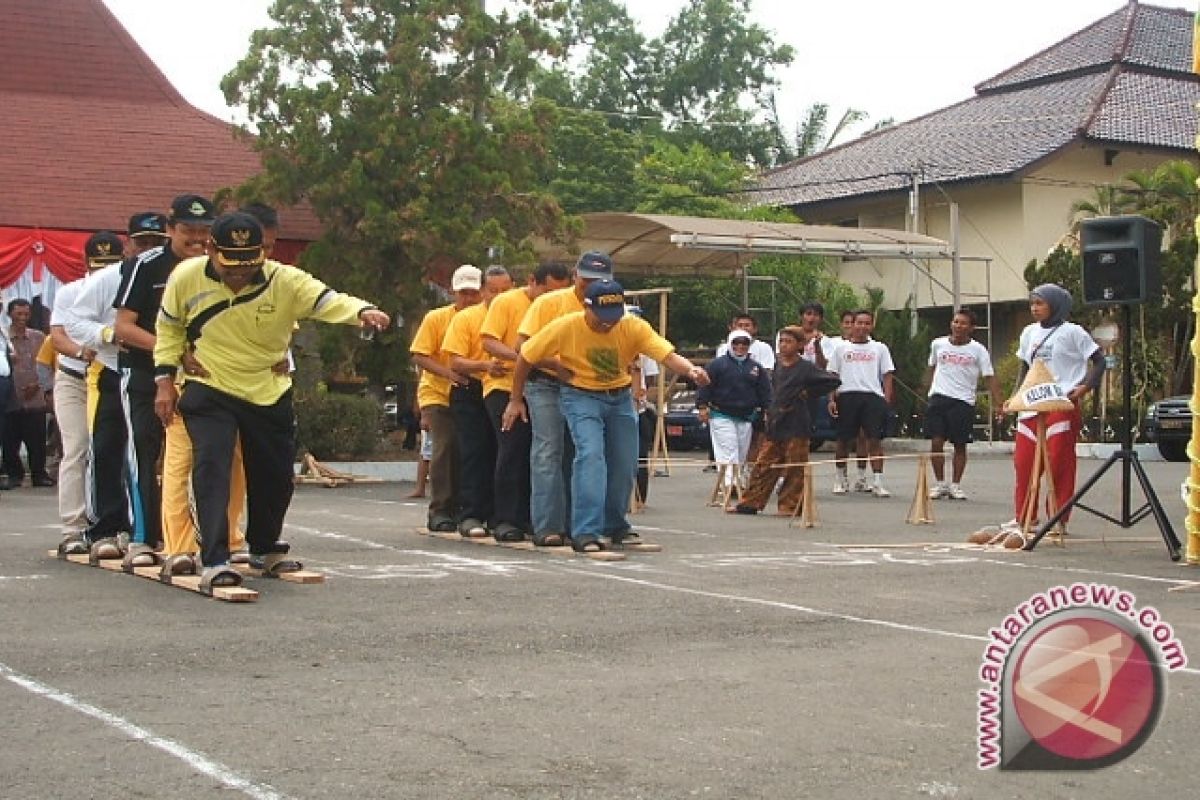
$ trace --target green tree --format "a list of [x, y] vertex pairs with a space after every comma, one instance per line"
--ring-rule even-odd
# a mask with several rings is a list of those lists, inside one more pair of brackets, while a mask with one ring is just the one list
[[568, 108], [592, 110], [605, 114], [609, 126], [654, 137], [663, 136], [684, 150], [697, 141], [740, 162], [749, 160], [763, 166], [773, 165], [778, 150], [779, 132], [767, 115], [772, 90], [778, 83], [772, 71], [793, 61], [793, 50], [787, 45], [776, 45], [770, 32], [748, 21], [749, 0], [689, 0], [656, 39], [643, 36], [621, 3], [611, 0], [580, 0], [571, 4], [560, 30], [560, 40], [569, 56], [538, 75], [538, 94]]
[[509, 262], [533, 259], [532, 236], [561, 237], [569, 232], [560, 205], [545, 188], [550, 136], [558, 122], [557, 110], [548, 102], [520, 104], [510, 100], [525, 91], [541, 57], [557, 53], [557, 44], [545, 26], [560, 10], [551, 0], [520, 0], [498, 15], [487, 15], [477, 0], [373, 0], [351, 3], [328, 0], [277, 0], [269, 11], [276, 26], [255, 32], [249, 52], [221, 84], [229, 104], [246, 106], [265, 169], [244, 191], [285, 204], [307, 201], [327, 228], [324, 237], [307, 250], [301, 262], [335, 285], [415, 317], [413, 305], [428, 265], [436, 260], [453, 263], [482, 261], [489, 247], [500, 246]]

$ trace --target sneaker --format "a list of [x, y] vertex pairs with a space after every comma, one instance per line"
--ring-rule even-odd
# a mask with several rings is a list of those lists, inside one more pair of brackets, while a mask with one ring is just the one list
[[872, 492], [873, 488], [865, 477], [860, 477], [854, 482], [853, 491], [865, 493]]
[[883, 498], [891, 497], [891, 492], [884, 486], [881, 484], [876, 484], [870, 490], [876, 497]]
[[849, 490], [847, 481], [843, 479], [835, 480], [832, 490], [832, 494], [839, 495], [846, 494]]
[[958, 500], [967, 500], [968, 496], [962, 488], [958, 486], [951, 486], [948, 491], [948, 495], [951, 499]]
[[950, 496], [950, 489], [946, 486], [942, 484], [936, 484], [929, 490], [928, 497], [932, 500], [942, 499]]

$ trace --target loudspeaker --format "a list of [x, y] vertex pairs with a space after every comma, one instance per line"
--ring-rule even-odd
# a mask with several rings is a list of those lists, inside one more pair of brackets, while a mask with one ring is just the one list
[[1156, 223], [1142, 216], [1118, 216], [1087, 219], [1081, 223], [1081, 232], [1083, 304], [1087, 306], [1123, 304], [1141, 304], [1161, 297], [1162, 285], [1160, 262], [1162, 231]]

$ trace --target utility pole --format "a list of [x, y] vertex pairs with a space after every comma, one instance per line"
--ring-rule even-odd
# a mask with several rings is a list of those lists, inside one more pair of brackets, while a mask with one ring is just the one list
[[[908, 229], [910, 233], [919, 234], [919, 208], [920, 198], [919, 191], [920, 165], [910, 174], [911, 184], [909, 199]], [[911, 265], [911, 276], [909, 300], [910, 314], [910, 337], [916, 337], [918, 330], [917, 298], [919, 271], [917, 265], [914, 260]]]

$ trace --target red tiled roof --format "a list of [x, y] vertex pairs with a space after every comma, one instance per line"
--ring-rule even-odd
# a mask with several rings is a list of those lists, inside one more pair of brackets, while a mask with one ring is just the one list
[[[0, 0], [0, 141], [0, 225], [75, 230], [124, 229], [131, 212], [152, 209], [166, 210], [173, 196], [185, 192], [208, 194], [237, 184], [261, 170], [260, 159], [247, 142], [236, 139], [230, 125], [189, 105], [99, 0]], [[322, 228], [309, 208], [297, 208], [282, 212], [285, 238], [311, 240], [319, 237]]]

